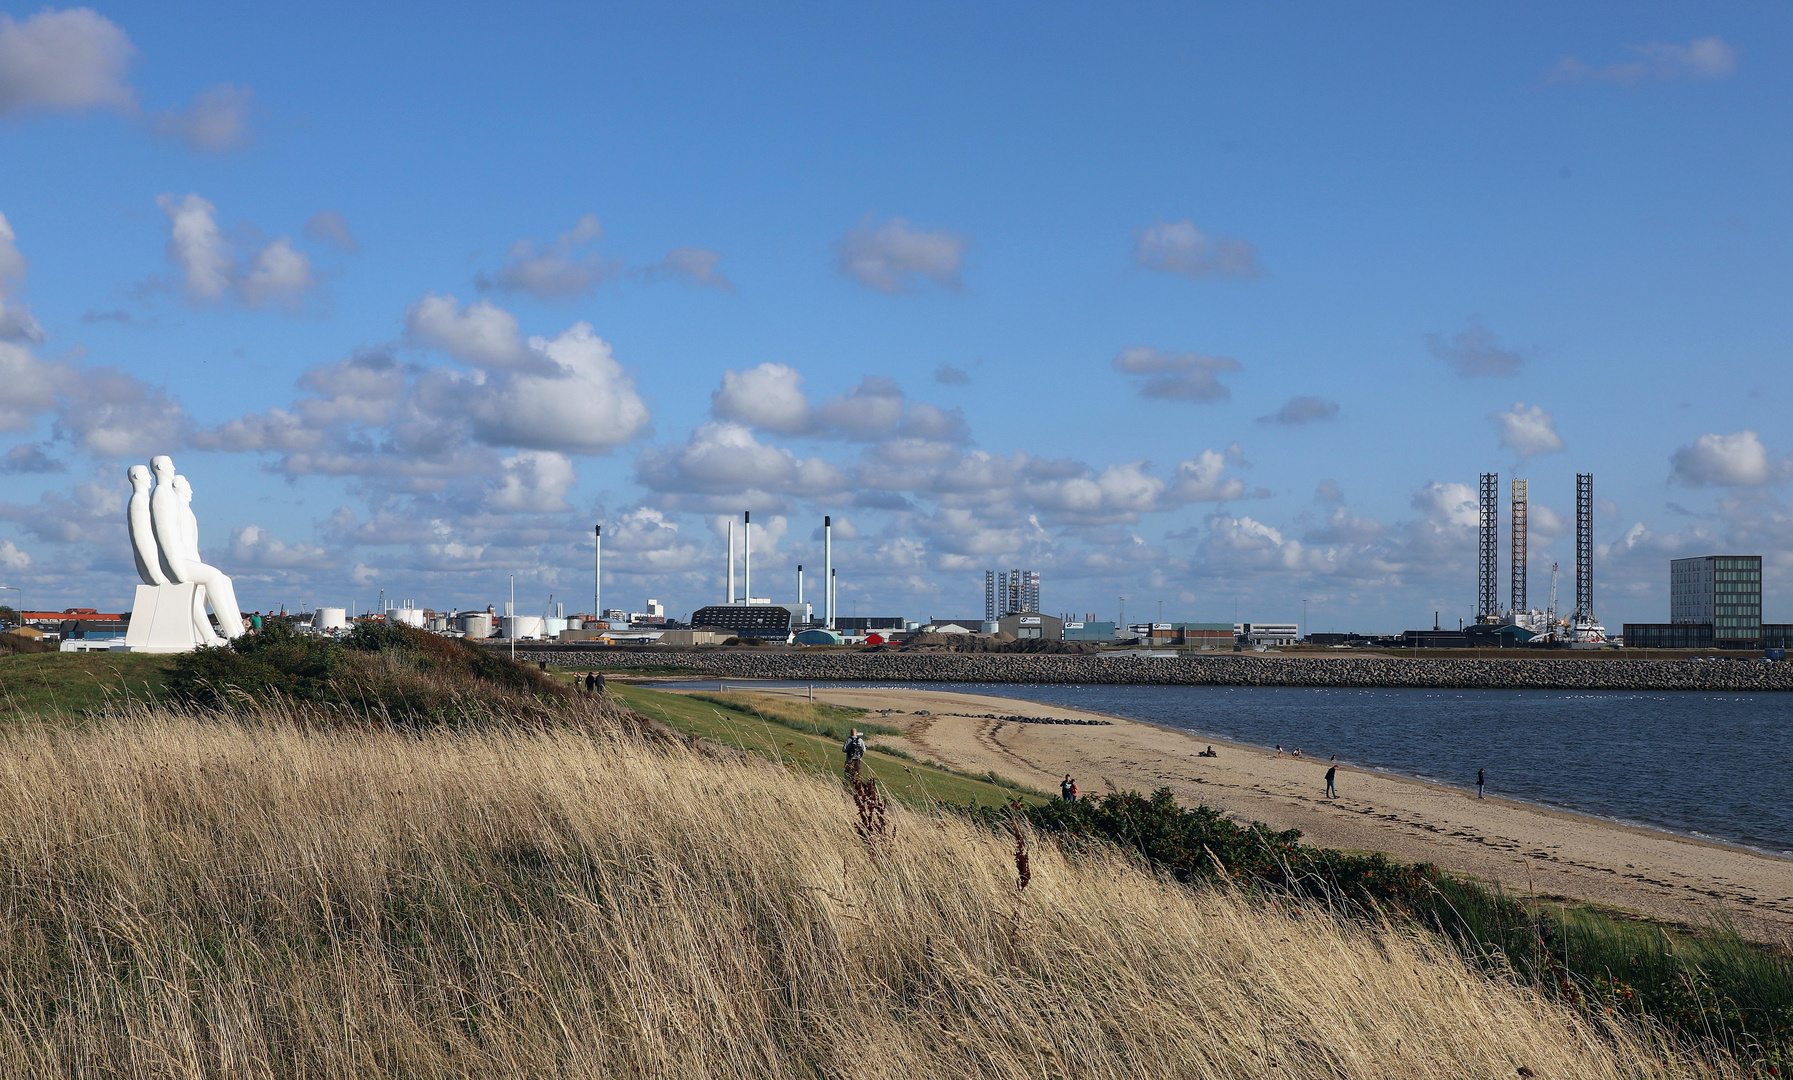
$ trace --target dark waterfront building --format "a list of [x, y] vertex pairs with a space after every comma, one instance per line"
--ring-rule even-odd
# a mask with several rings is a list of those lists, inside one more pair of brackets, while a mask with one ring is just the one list
[[853, 633], [865, 633], [877, 631], [903, 631], [906, 625], [902, 616], [836, 616], [835, 620], [835, 627], [838, 631]]
[[694, 628], [711, 628], [727, 631], [741, 637], [764, 637], [783, 638], [791, 632], [792, 613], [788, 607], [771, 604], [734, 604], [730, 605], [717, 605], [701, 608], [692, 614], [690, 622]]

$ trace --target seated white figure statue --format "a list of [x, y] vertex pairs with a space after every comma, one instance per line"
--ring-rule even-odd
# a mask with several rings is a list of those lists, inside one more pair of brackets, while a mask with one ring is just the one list
[[[162, 557], [154, 532], [151, 510], [151, 473], [147, 467], [138, 464], [127, 471], [133, 491], [128, 504], [127, 522], [134, 559], [140, 576], [146, 585], [157, 587], [173, 584], [163, 566]], [[193, 595], [192, 608], [189, 614], [193, 634], [199, 643], [215, 646], [224, 642], [213, 629], [206, 615], [204, 594], [196, 590]]]
[[177, 477], [170, 456], [158, 455], [150, 462], [156, 483], [150, 497], [150, 514], [162, 571], [172, 582], [196, 582], [204, 586], [224, 638], [237, 638], [245, 632], [230, 577], [200, 559], [196, 521], [190, 509], [191, 490], [184, 477]]

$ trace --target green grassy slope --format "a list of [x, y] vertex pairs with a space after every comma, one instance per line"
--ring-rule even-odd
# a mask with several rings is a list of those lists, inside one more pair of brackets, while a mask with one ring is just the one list
[[[631, 708], [677, 730], [765, 757], [830, 775], [839, 775], [844, 763], [839, 740], [795, 730], [712, 702], [640, 687], [612, 684], [609, 691]], [[1015, 798], [1037, 803], [1044, 797], [884, 753], [875, 747], [862, 763], [862, 772], [886, 786], [894, 796], [915, 806], [937, 800], [964, 805], [1000, 806]]]
[[165, 679], [174, 659], [170, 656], [117, 652], [55, 653], [0, 657], [0, 720], [73, 716], [102, 707], [109, 701], [129, 697], [158, 700], [163, 696]]

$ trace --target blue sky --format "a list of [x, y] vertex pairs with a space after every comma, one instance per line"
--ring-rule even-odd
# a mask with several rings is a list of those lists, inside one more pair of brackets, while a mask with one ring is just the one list
[[757, 591], [788, 599], [791, 566], [818, 563], [820, 516], [836, 516], [843, 609], [924, 617], [976, 613], [984, 567], [1037, 567], [1046, 609], [1112, 617], [1121, 594], [1136, 615], [1274, 621], [1308, 616], [1311, 629], [1390, 630], [1473, 614], [1476, 473], [1531, 480], [1533, 604], [1543, 606], [1552, 561], [1570, 564], [1574, 473], [1597, 477], [1596, 613], [1609, 624], [1666, 618], [1667, 559], [1725, 550], [1767, 556], [1767, 618], [1792, 622], [1788, 333], [1793, 17], [1783, 5], [1190, 8], [1110, 5], [512, 8], [119, 4], [95, 9], [0, 8], [0, 481], [0, 576], [34, 606], [123, 605], [133, 579], [122, 523], [125, 466], [166, 451], [193, 481], [204, 549], [251, 608], [407, 597], [442, 607], [500, 600], [513, 571], [523, 602], [590, 606], [590, 525], [606, 522], [606, 603], [637, 607], [651, 594], [679, 613], [720, 598], [723, 515], [755, 510]]

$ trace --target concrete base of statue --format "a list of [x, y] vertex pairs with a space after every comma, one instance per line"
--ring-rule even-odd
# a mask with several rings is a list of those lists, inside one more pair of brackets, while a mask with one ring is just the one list
[[204, 613], [205, 587], [195, 581], [182, 584], [137, 585], [131, 618], [125, 641], [125, 651], [149, 653], [176, 653], [193, 651], [207, 643], [195, 623], [195, 612]]

